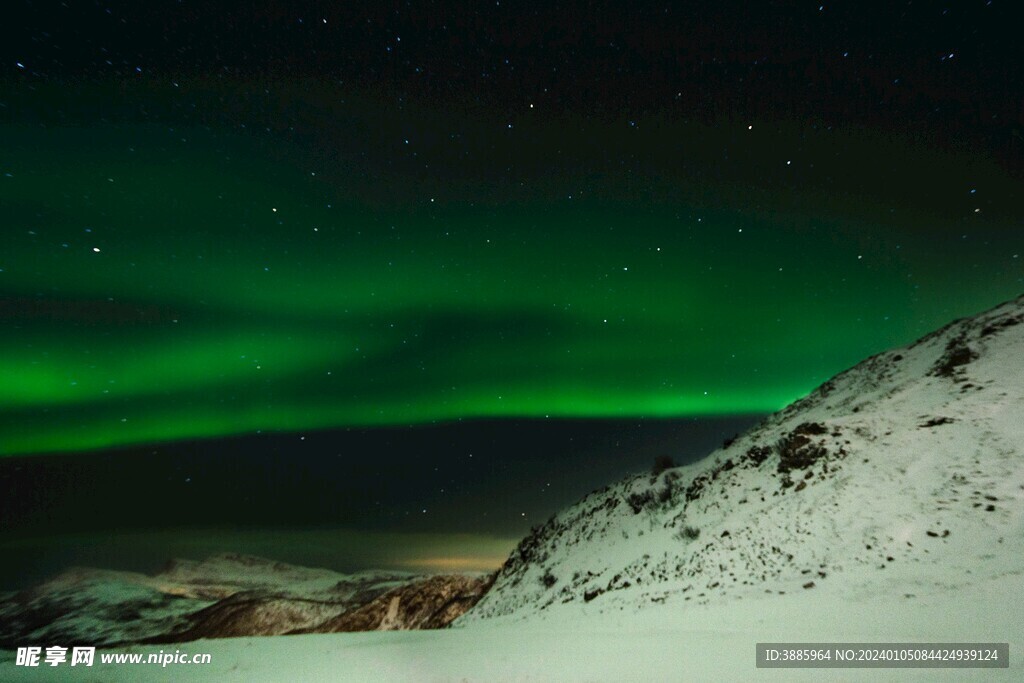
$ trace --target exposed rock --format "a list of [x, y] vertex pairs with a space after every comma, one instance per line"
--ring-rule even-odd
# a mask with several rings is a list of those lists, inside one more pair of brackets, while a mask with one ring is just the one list
[[190, 626], [186, 629], [150, 638], [148, 642], [182, 642], [206, 638], [238, 637], [260, 635], [279, 635], [322, 622], [343, 612], [347, 606], [341, 602], [325, 602], [246, 592], [235, 594], [189, 616]]
[[433, 576], [422, 581], [392, 590], [367, 604], [328, 620], [312, 628], [296, 629], [292, 633], [322, 633], [379, 630], [407, 630], [444, 628], [474, 605], [492, 584], [493, 577], [473, 577], [460, 575]]
[[977, 358], [978, 354], [966, 344], [965, 337], [961, 335], [950, 339], [942, 356], [938, 359], [933, 367], [932, 373], [936, 376], [955, 378], [959, 369], [963, 366], [967, 365]]
[[802, 423], [778, 441], [776, 448], [779, 454], [778, 472], [787, 473], [795, 469], [806, 469], [828, 454], [827, 448], [811, 440], [811, 436], [816, 436], [829, 433], [824, 425], [813, 423]]

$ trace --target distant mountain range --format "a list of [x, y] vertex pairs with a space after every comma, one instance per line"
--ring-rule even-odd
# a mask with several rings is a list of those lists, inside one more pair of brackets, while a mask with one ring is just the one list
[[396, 572], [364, 572], [348, 576], [323, 569], [308, 569], [245, 555], [223, 554], [198, 562], [177, 559], [156, 575], [83, 568], [70, 569], [37, 586], [0, 598], [0, 648], [45, 642], [107, 646], [131, 643], [167, 643], [209, 638], [364, 630], [399, 630], [443, 627], [472, 606], [489, 585], [490, 577], [478, 575], [425, 576]]

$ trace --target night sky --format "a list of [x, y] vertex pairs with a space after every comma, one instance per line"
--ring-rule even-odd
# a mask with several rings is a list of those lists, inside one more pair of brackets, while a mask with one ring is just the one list
[[[329, 481], [361, 482], [366, 462], [400, 462], [387, 437], [351, 441], [350, 434], [449, 433], [425, 439], [415, 461], [454, 463], [478, 419], [508, 462], [556, 429], [558, 442], [594, 430], [605, 439], [676, 423], [679, 434], [720, 434], [785, 405], [864, 357], [1024, 292], [1024, 69], [1009, 2], [524, 3], [74, 2], [12, 2], [0, 34], [0, 452], [7, 457], [8, 531], [65, 519], [42, 490], [62, 472], [44, 459], [92, 463], [130, 456], [150, 462], [148, 470], [83, 468], [80, 481], [228, 479], [202, 458], [228, 457], [257, 478], [289, 461], [310, 472], [308, 490]], [[651, 453], [593, 446], [587, 456], [627, 471]], [[484, 509], [471, 469], [459, 470], [467, 519]], [[509, 523], [463, 529], [453, 516], [431, 530], [513, 534]], [[509, 492], [545, 469], [506, 479]], [[339, 526], [357, 521], [350, 513], [323, 513]], [[228, 519], [200, 505], [207, 523]]]

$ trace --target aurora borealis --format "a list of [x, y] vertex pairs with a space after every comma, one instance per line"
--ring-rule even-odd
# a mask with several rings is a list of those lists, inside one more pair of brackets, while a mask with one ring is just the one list
[[[15, 465], [0, 473], [20, 487], [9, 509], [43, 521], [56, 503], [18, 467], [50, 458], [154, 457], [125, 487], [167, 480], [166, 505], [203, 477], [201, 457], [267, 451], [321, 474], [307, 476], [360, 490], [358, 463], [389, 458], [389, 444], [403, 442], [402, 469], [433, 483], [429, 496], [407, 481], [393, 499], [364, 501], [409, 513], [440, 508], [433, 496], [480, 475], [464, 459], [502, 442], [502, 459], [515, 460], [515, 439], [552, 462], [558, 453], [538, 447], [548, 419], [565, 448], [591, 427], [605, 435], [574, 461], [560, 504], [584, 492], [577, 474], [588, 460], [619, 464], [595, 469], [588, 486], [635, 465], [615, 444], [643, 444], [642, 425], [677, 419], [710, 446], [723, 431], [782, 407], [861, 359], [1024, 292], [1022, 65], [1007, 2], [976, 2], [945, 8], [885, 3], [524, 3], [500, 1], [468, 8], [440, 3], [45, 3], [19, 2], [17, 29], [0, 46], [0, 458]], [[501, 532], [509, 536], [555, 501], [504, 505]], [[541, 491], [558, 472], [521, 469], [503, 486]], [[431, 436], [422, 452], [393, 434], [447, 425], [453, 436]], [[501, 497], [496, 483], [485, 498], [460, 484], [474, 515]], [[207, 473], [222, 483], [243, 466], [234, 460]], [[381, 429], [343, 449], [348, 430]], [[352, 522], [350, 511], [323, 508], [333, 524]], [[481, 424], [489, 436], [470, 439], [457, 429]], [[420, 530], [464, 530], [454, 511], [444, 525]], [[253, 465], [261, 478], [281, 463]], [[289, 501], [313, 496], [295, 484]], [[288, 445], [252, 442], [257, 434]]]
[[[948, 218], [898, 205], [898, 218], [828, 213], [826, 199], [796, 207], [727, 209], [710, 182], [705, 206], [664, 200], [634, 206], [622, 200], [533, 198], [510, 204], [423, 195], [388, 206], [348, 196], [319, 165], [267, 164], [239, 138], [164, 131], [113, 125], [89, 131], [8, 129], [4, 146], [10, 153], [3, 188], [8, 220], [2, 257], [5, 329], [0, 357], [5, 454], [65, 450], [272, 430], [296, 430], [485, 417], [654, 417], [756, 413], [776, 410], [860, 358], [1011, 294], [1022, 280], [1011, 218], [972, 215], [974, 203], [989, 209], [984, 195], [1009, 192], [994, 169], [955, 173], [963, 188], [959, 214]], [[779, 204], [804, 204], [795, 188]]]
[[[404, 197], [393, 206], [346, 197], [327, 172], [292, 163], [271, 166], [239, 139], [167, 132], [123, 125], [90, 131], [8, 129], [5, 148], [12, 151], [3, 192], [11, 221], [3, 252], [4, 319], [2, 393], [6, 453], [54, 451], [273, 430], [296, 430], [485, 417], [654, 417], [756, 413], [777, 409], [861, 357], [924, 332], [946, 319], [1008, 296], [1021, 282], [1018, 236], [1008, 215], [974, 215], [973, 206], [991, 206], [975, 189], [1000, 196], [1013, 188], [991, 168], [947, 169], [964, 187], [952, 217], [900, 205], [897, 218], [827, 212], [827, 198], [803, 208], [726, 208], [707, 182], [705, 206], [663, 200], [632, 206], [623, 200], [534, 198], [511, 204], [440, 197]], [[805, 199], [793, 188], [777, 204], [797, 204]]]

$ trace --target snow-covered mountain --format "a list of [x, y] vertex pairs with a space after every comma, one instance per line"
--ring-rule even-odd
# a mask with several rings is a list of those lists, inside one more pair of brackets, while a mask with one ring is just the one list
[[[1017, 606], [1024, 581], [1024, 297], [973, 318], [956, 322], [907, 347], [880, 354], [847, 371], [695, 465], [638, 475], [594, 493], [533, 531], [511, 555], [488, 593], [449, 628], [411, 632], [311, 633], [280, 638], [223, 638], [190, 643], [188, 651], [212, 654], [210, 666], [160, 670], [161, 679], [205, 681], [353, 680], [596, 681], [651, 680], [779, 681], [978, 680], [1024, 680], [1024, 613]], [[754, 644], [758, 642], [1009, 642], [1010, 658], [1002, 675], [985, 669], [755, 669]], [[465, 607], [458, 585], [405, 598], [406, 583], [348, 613], [351, 624], [366, 618], [379, 628], [398, 617], [422, 624], [418, 603], [441, 615], [451, 606]], [[13, 652], [0, 651], [0, 677], [13, 681], [38, 681], [38, 670], [15, 666]], [[95, 670], [105, 681], [139, 681], [139, 667], [109, 665]], [[51, 680], [80, 680], [80, 671], [67, 667], [46, 672]], [[149, 656], [166, 645], [142, 645], [123, 650]], [[349, 630], [328, 619], [329, 630]]]
[[1024, 355], [1024, 301], [1022, 297], [973, 318], [956, 321], [909, 346], [876, 355], [828, 381], [804, 399], [774, 415], [697, 464], [637, 475], [591, 494], [532, 531], [509, 557], [488, 594], [455, 624], [464, 627], [499, 615], [521, 618], [567, 603], [585, 603], [594, 611], [634, 610], [670, 599], [692, 604], [720, 604], [752, 597], [821, 590], [824, 583], [848, 596], [887, 594], [902, 602], [1024, 570]]
[[47, 642], [107, 646], [116, 644], [182, 642], [196, 639], [279, 634], [310, 631], [389, 630], [442, 627], [471, 607], [490, 583], [486, 576], [425, 576], [402, 572], [363, 572], [347, 575], [324, 569], [303, 568], [247, 555], [221, 554], [202, 561], [174, 560], [155, 575], [84, 568], [69, 569], [41, 584], [0, 598], [0, 647]]

